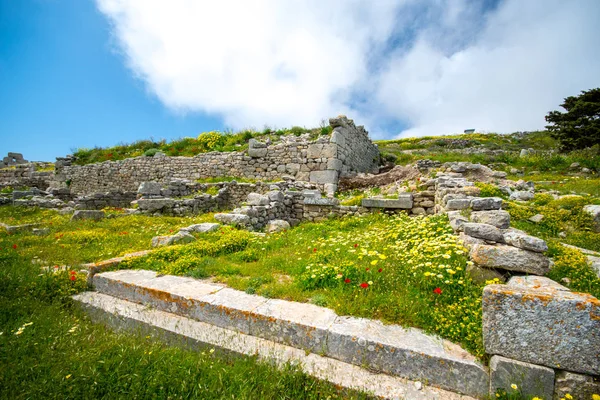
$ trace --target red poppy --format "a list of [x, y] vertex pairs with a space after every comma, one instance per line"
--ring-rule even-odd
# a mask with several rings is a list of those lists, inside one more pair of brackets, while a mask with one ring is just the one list
[[17, 247], [17, 244], [13, 244], [12, 247], [13, 249], [17, 249], [18, 245]]
[[71, 281], [75, 281], [76, 279], [76, 275], [71, 275], [70, 278]]
[[348, 278], [347, 278], [343, 281], [346, 283], [350, 283], [352, 281]]
[[436, 294], [440, 295], [442, 292], [441, 288], [437, 287], [432, 291]]
[[360, 284], [360, 287], [363, 288], [368, 288], [369, 286], [369, 284], [365, 282], [364, 282]]
[[366, 269], [367, 273], [370, 269], [368, 266]]
[[357, 248], [358, 246], [357, 242], [356, 244], [355, 242], [354, 247]]
[[380, 274], [382, 272], [382, 268], [379, 268], [378, 271]]
[[313, 252], [316, 252], [317, 250], [317, 248], [315, 248], [314, 247]]

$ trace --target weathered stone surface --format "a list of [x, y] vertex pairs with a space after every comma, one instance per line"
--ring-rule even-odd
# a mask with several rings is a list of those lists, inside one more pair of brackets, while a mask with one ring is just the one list
[[528, 201], [533, 199], [534, 197], [534, 193], [529, 191], [516, 191], [511, 193], [509, 199], [511, 200], [524, 201]]
[[470, 198], [458, 198], [456, 199], [452, 199], [447, 201], [445, 208], [448, 210], [461, 210], [470, 208], [471, 200]]
[[140, 210], [145, 211], [150, 213], [159, 211], [165, 209], [171, 208], [175, 204], [175, 200], [169, 198], [147, 199], [140, 199], [136, 201]]
[[268, 149], [266, 148], [249, 148], [248, 151], [248, 155], [253, 158], [261, 158], [266, 156], [268, 151]]
[[504, 276], [499, 272], [493, 269], [489, 268], [482, 268], [475, 264], [468, 264], [465, 270], [467, 275], [475, 282], [479, 284], [484, 284], [488, 281], [496, 279], [501, 283], [504, 283], [506, 280]]
[[339, 317], [330, 328], [327, 354], [340, 360], [359, 365], [368, 365], [374, 369], [409, 378], [426, 381], [433, 385], [454, 390], [473, 396], [484, 396], [488, 393], [489, 378], [484, 368], [476, 361], [474, 357], [456, 345], [444, 340], [431, 337], [414, 328], [406, 329], [396, 325], [385, 325], [378, 321], [349, 317]]
[[592, 216], [594, 222], [593, 229], [596, 232], [600, 232], [600, 205], [585, 205], [583, 209], [585, 212]]
[[589, 294], [575, 293], [558, 288], [554, 285], [546, 284], [539, 277], [536, 284], [531, 287], [524, 286], [523, 281], [531, 277], [524, 277], [512, 284], [512, 278], [507, 285], [489, 285], [484, 288], [483, 297], [483, 333], [486, 352], [552, 368], [559, 368], [581, 373], [596, 375], [600, 374], [600, 301]]
[[196, 343], [227, 352], [253, 356], [278, 366], [296, 365], [304, 372], [317, 378], [345, 388], [367, 392], [379, 398], [421, 400], [474, 400], [455, 393], [427, 386], [401, 378], [372, 372], [366, 369], [327, 357], [310, 353], [281, 344], [241, 333], [159, 310], [96, 292], [86, 292], [73, 297], [75, 302], [79, 303], [90, 315], [94, 321], [101, 322], [120, 330], [126, 329], [135, 332], [143, 331], [153, 335], [170, 339], [177, 338], [186, 343]]
[[410, 209], [413, 207], [413, 203], [412, 194], [406, 195], [399, 195], [398, 199], [372, 198], [366, 198], [362, 200], [362, 206], [369, 208], [378, 208], [401, 209]]
[[510, 215], [507, 211], [501, 210], [491, 210], [487, 211], [473, 211], [470, 216], [470, 220], [473, 222], [482, 223], [492, 225], [500, 229], [505, 229], [509, 228], [510, 224]]
[[277, 190], [273, 190], [275, 191], [270, 191], [266, 194], [268, 197], [270, 201], [283, 202], [284, 200], [284, 195], [281, 191]]
[[462, 231], [463, 227], [462, 229], [463, 224], [469, 221], [468, 218], [464, 216], [458, 210], [456, 211], [449, 211], [447, 214], [449, 219], [449, 223], [454, 231]]
[[50, 229], [48, 228], [35, 228], [33, 229], [32, 230], [32, 234], [36, 236], [45, 236], [49, 234], [50, 233]]
[[152, 247], [158, 247], [174, 245], [179, 244], [184, 244], [192, 242], [196, 240], [193, 236], [188, 233], [184, 231], [181, 231], [176, 234], [169, 236], [157, 236], [152, 238]]
[[501, 209], [502, 205], [502, 199], [497, 197], [490, 197], [486, 198], [476, 198], [472, 199], [470, 204], [471, 208], [475, 211], [486, 210], [497, 210]]
[[274, 233], [283, 231], [291, 229], [290, 225], [287, 221], [283, 220], [271, 220], [273, 221], [269, 221], [266, 227], [266, 231], [269, 233]]
[[488, 224], [467, 222], [462, 225], [463, 230], [465, 234], [474, 237], [486, 240], [500, 243], [504, 243], [504, 237], [502, 231], [496, 227]]
[[331, 206], [335, 206], [340, 204], [339, 199], [335, 198], [323, 198], [309, 197], [305, 197], [304, 200], [304, 204], [306, 205], [310, 205]]
[[545, 241], [539, 238], [531, 236], [515, 230], [509, 230], [504, 233], [504, 240], [507, 244], [523, 249], [541, 253], [547, 251], [548, 247]]
[[497, 268], [539, 275], [545, 275], [549, 270], [549, 259], [541, 254], [505, 245], [476, 245], [472, 247], [470, 254], [472, 260], [482, 267]]
[[217, 223], [199, 223], [201, 224], [196, 224], [188, 226], [184, 228], [181, 228], [180, 231], [191, 232], [203, 233], [207, 233], [217, 231], [220, 227], [221, 225]]
[[477, 245], [481, 245], [485, 244], [485, 241], [481, 239], [475, 238], [467, 235], [460, 231], [459, 236], [460, 240], [462, 241], [464, 246], [470, 251], [473, 247]]
[[264, 206], [269, 205], [270, 201], [269, 196], [264, 195], [256, 193], [250, 193], [249, 195], [248, 193], [247, 201], [249, 205]]
[[82, 220], [86, 219], [99, 220], [104, 218], [105, 216], [105, 212], [100, 210], [76, 210], [73, 214], [71, 218], [72, 222], [74, 220]]
[[529, 218], [529, 221], [536, 223], [540, 223], [544, 218], [545, 217], [541, 214], [537, 214]]
[[318, 190], [304, 190], [303, 192], [302, 190], [302, 195], [306, 198], [321, 198], [321, 192]]
[[593, 394], [600, 396], [600, 378], [575, 373], [567, 371], [558, 371], [556, 374], [554, 399], [557, 400], [564, 399], [568, 393], [573, 399], [593, 399]]
[[213, 216], [216, 220], [227, 225], [248, 225], [250, 222], [250, 218], [248, 215], [240, 214], [218, 213]]
[[[550, 400], [552, 398], [554, 391], [555, 374], [553, 369], [541, 366], [523, 362], [495, 355], [491, 358], [490, 365], [490, 396], [493, 397], [497, 390], [503, 389], [509, 394], [520, 392], [520, 396], [527, 398], [537, 397]], [[513, 383], [519, 388], [516, 390], [512, 388]]]
[[338, 171], [330, 170], [323, 171], [314, 171], [310, 172], [310, 176], [309, 178], [310, 182], [313, 182], [318, 184], [337, 183], [338, 179]]
[[22, 231], [36, 231], [35, 227], [39, 226], [40, 224], [39, 223], [35, 223], [18, 225], [10, 225], [2, 223], [0, 223], [0, 227], [2, 227], [6, 229], [7, 233], [14, 233]]
[[145, 195], [159, 195], [161, 194], [162, 184], [158, 182], [142, 182], [139, 186], [137, 191], [140, 195], [144, 196]]

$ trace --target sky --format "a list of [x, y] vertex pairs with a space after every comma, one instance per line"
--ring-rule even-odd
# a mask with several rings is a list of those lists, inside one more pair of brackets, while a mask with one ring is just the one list
[[10, 151], [23, 153], [26, 159], [51, 161], [81, 147], [107, 146], [149, 138], [170, 140], [212, 130], [280, 128], [296, 125], [314, 127], [330, 117], [345, 114], [367, 128], [374, 139], [458, 133], [471, 128], [485, 132], [509, 132], [543, 129], [545, 114], [558, 108], [563, 98], [600, 85], [600, 0], [265, 0], [0, 0], [0, 157]]

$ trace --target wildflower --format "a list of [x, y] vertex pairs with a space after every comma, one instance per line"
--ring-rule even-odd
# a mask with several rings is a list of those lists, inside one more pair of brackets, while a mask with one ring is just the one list
[[72, 375], [73, 374], [69, 374], [65, 376], [65, 379], [70, 379]]
[[344, 282], [347, 284], [351, 282], [352, 281], [348, 278], [347, 278], [343, 280], [345, 281]]
[[373, 282], [372, 281], [368, 281], [368, 285], [373, 285]]
[[313, 252], [316, 252], [317, 250], [317, 248], [315, 248], [314, 247]]
[[568, 393], [565, 395], [565, 398], [569, 400], [573, 400], [573, 396]]
[[376, 265], [377, 264], [379, 260], [376, 259], [371, 261], [371, 265]]
[[380, 274], [382, 272], [382, 268], [379, 268], [378, 271]]
[[13, 249], [17, 249], [18, 245], [17, 247], [17, 244], [13, 244], [12, 247]]
[[443, 292], [442, 291], [441, 288], [437, 287], [432, 291], [436, 294], [439, 295]]
[[364, 282], [360, 284], [360, 287], [363, 288], [368, 288], [369, 286], [369, 284], [365, 282]]
[[513, 383], [512, 385], [511, 383], [511, 387], [513, 390], [517, 390], [518, 388], [518, 386], [517, 385]]
[[355, 242], [354, 247], [357, 248], [358, 246], [357, 242], [356, 244]]
[[592, 394], [592, 400], [600, 400], [600, 395], [596, 394]]

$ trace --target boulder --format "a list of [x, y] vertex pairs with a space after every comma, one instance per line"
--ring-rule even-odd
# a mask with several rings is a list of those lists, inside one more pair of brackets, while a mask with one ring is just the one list
[[448, 215], [450, 225], [455, 232], [462, 231], [463, 229], [462, 227], [464, 223], [468, 222], [468, 218], [464, 216], [459, 212], [461, 211], [450, 211], [446, 214]]
[[471, 248], [470, 254], [472, 261], [483, 267], [504, 269], [512, 271], [527, 273], [537, 275], [545, 275], [549, 270], [550, 263], [548, 258], [539, 253], [526, 250], [506, 245], [476, 245]]
[[529, 191], [516, 191], [511, 193], [509, 198], [510, 200], [523, 201], [529, 201], [533, 199], [534, 197], [534, 193]]
[[[532, 364], [494, 355], [490, 361], [490, 395], [499, 390], [505, 390], [507, 394], [518, 393], [520, 398], [531, 398], [536, 397], [551, 400], [554, 393], [555, 373], [553, 369], [546, 367]], [[518, 392], [511, 387], [516, 384]]]
[[100, 220], [104, 218], [105, 216], [105, 212], [100, 210], [76, 210], [73, 214], [71, 218], [71, 221], [78, 220], [90, 219], [95, 220]]
[[465, 270], [466, 274], [477, 284], [483, 284], [494, 279], [498, 279], [500, 283], [501, 281], [503, 284], [506, 280], [503, 275], [499, 272], [493, 269], [487, 268], [483, 268], [473, 263], [468, 264]]
[[500, 243], [504, 243], [504, 237], [502, 231], [496, 227], [492, 225], [488, 224], [467, 222], [462, 225], [463, 230], [465, 234], [473, 237], [489, 241]]
[[540, 277], [520, 277], [513, 285], [514, 277], [505, 285], [488, 285], [483, 290], [483, 337], [486, 352], [529, 363], [567, 370], [583, 374], [600, 375], [600, 301], [591, 295], [583, 293], [575, 293], [549, 279]]
[[547, 251], [548, 247], [545, 241], [539, 238], [532, 236], [526, 234], [519, 231], [513, 230], [509, 230], [504, 233], [504, 240], [507, 244], [523, 249], [541, 253]]
[[476, 198], [472, 199], [470, 205], [473, 211], [488, 210], [496, 210], [501, 209], [502, 205], [502, 199], [497, 197], [488, 197], [486, 198]]
[[470, 216], [470, 220], [473, 222], [487, 224], [492, 225], [500, 229], [505, 229], [509, 228], [510, 224], [510, 215], [507, 211], [501, 210], [491, 210], [487, 211], [473, 211]]
[[284, 198], [284, 194], [281, 191], [277, 190], [272, 190], [274, 191], [270, 191], [265, 195], [267, 195], [270, 201], [277, 202], [283, 202], [285, 197]]
[[150, 212], [150, 213], [160, 211], [166, 209], [172, 208], [175, 203], [173, 199], [168, 198], [146, 199], [143, 198], [136, 201], [140, 210]]
[[461, 210], [470, 208], [471, 200], [470, 198], [454, 198], [456, 199], [451, 199], [447, 201], [445, 208], [448, 210]]
[[584, 206], [583, 210], [590, 215], [593, 219], [593, 231], [595, 232], [599, 232], [600, 234], [600, 205], [588, 205]]
[[291, 229], [290, 225], [287, 221], [283, 220], [271, 220], [273, 221], [269, 221], [266, 227], [266, 231], [269, 233], [274, 233], [283, 231]]

